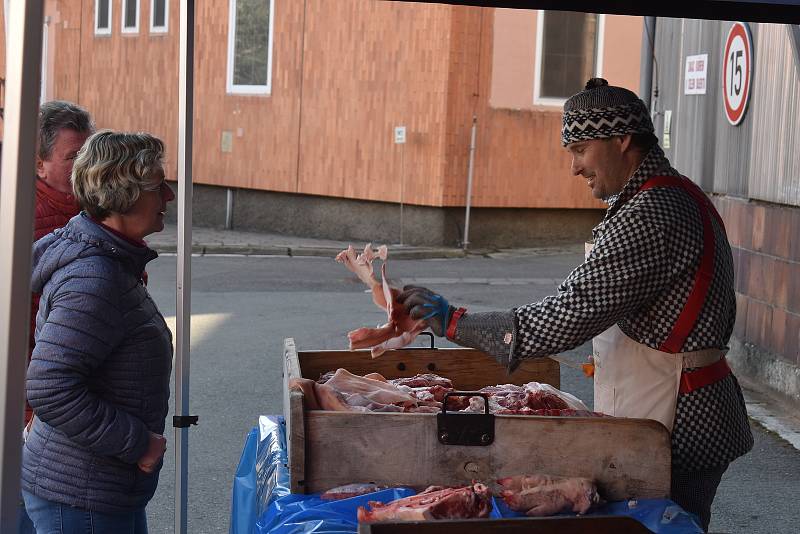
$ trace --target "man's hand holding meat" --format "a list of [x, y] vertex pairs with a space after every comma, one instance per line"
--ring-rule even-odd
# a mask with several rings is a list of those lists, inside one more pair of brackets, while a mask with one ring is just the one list
[[445, 298], [424, 287], [407, 285], [402, 292], [396, 299], [408, 312], [412, 319], [419, 320], [424, 320], [433, 333], [440, 337], [445, 337], [447, 327], [456, 310]]
[[491, 355], [511, 372], [517, 368], [522, 360], [513, 357], [513, 350], [515, 334], [513, 311], [498, 312], [467, 313], [466, 308], [455, 308], [442, 296], [426, 288], [418, 286], [405, 286], [403, 291], [396, 300], [405, 307], [413, 319], [425, 321], [435, 335], [449, 339], [460, 345], [478, 349]]

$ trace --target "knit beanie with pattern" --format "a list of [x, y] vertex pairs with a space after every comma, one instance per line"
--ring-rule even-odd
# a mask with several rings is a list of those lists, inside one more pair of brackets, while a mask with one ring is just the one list
[[607, 80], [600, 78], [592, 78], [587, 83], [584, 90], [569, 98], [564, 105], [562, 133], [562, 146], [579, 141], [607, 138], [629, 134], [649, 134], [654, 136], [654, 128], [648, 111], [643, 101], [634, 93], [627, 89], [608, 85]]

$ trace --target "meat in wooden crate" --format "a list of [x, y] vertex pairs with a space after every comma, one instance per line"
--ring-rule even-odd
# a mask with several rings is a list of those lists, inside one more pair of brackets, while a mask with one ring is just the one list
[[296, 493], [317, 492], [348, 483], [359, 482], [409, 486], [419, 489], [432, 485], [458, 485], [527, 473], [546, 473], [555, 475], [587, 477], [595, 480], [602, 496], [609, 500], [668, 497], [670, 485], [670, 435], [664, 426], [652, 420], [613, 418], [551, 417], [494, 415], [495, 440], [487, 446], [442, 445], [437, 434], [437, 415], [421, 413], [371, 413], [304, 410], [302, 392], [287, 388], [289, 379], [297, 377], [316, 379], [325, 372], [341, 368], [360, 375], [377, 372], [388, 378], [413, 376], [419, 373], [434, 372], [451, 379], [456, 389], [475, 390], [488, 385], [511, 383], [521, 385], [534, 380], [559, 386], [559, 363], [547, 358], [526, 361], [512, 376], [490, 357], [473, 349], [418, 349], [391, 351], [374, 360], [367, 351], [297, 351], [292, 338], [284, 342], [284, 409], [287, 425], [291, 488]]

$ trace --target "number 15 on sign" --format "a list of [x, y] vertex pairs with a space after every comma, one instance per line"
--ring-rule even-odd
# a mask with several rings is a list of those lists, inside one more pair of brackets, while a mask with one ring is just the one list
[[752, 76], [753, 56], [752, 38], [748, 27], [743, 23], [735, 22], [732, 26], [727, 37], [723, 59], [722, 93], [725, 112], [728, 120], [733, 125], [738, 125], [743, 119], [749, 99]]

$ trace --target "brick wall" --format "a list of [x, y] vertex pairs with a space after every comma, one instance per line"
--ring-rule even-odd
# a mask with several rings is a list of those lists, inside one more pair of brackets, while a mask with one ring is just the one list
[[792, 238], [792, 230], [800, 227], [800, 208], [727, 197], [714, 197], [714, 202], [724, 219], [734, 258], [737, 301], [737, 315], [734, 336], [744, 343], [753, 344], [791, 365], [800, 365], [800, 239]]

